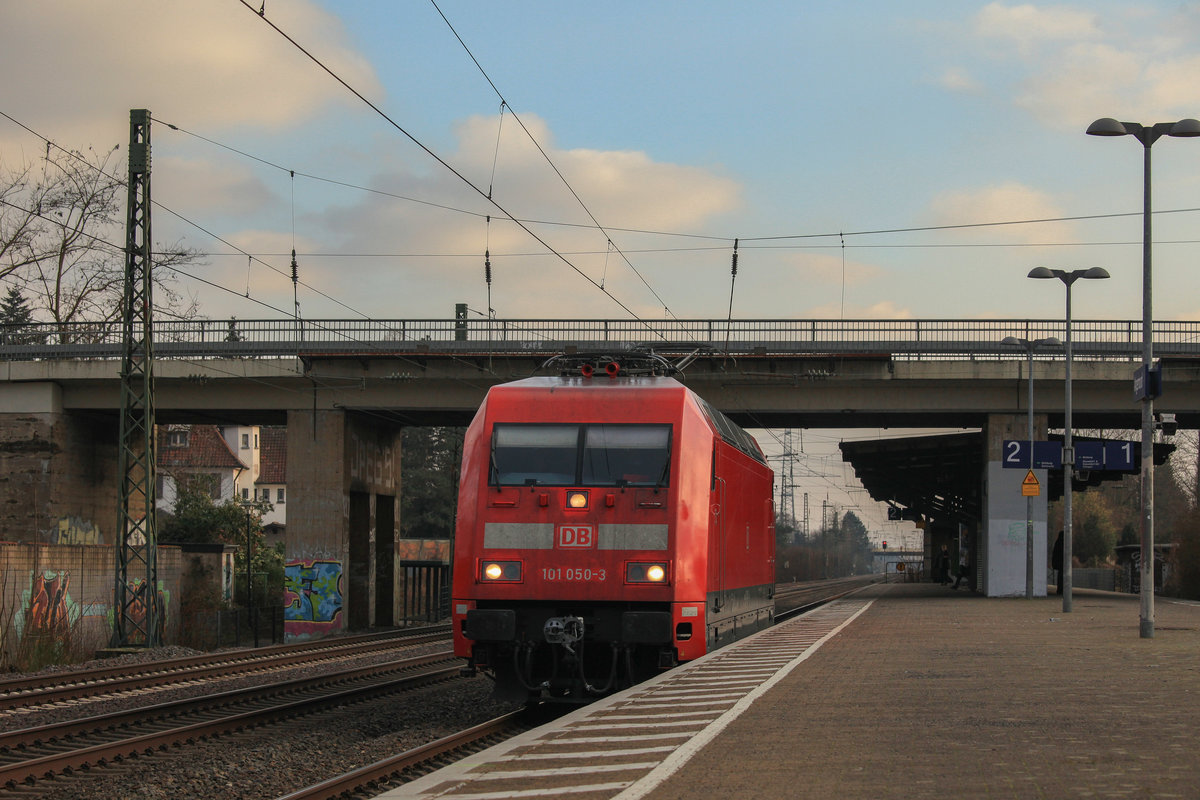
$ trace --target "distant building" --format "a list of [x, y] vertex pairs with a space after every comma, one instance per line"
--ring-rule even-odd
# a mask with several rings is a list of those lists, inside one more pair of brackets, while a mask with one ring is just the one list
[[157, 508], [170, 512], [174, 507], [179, 487], [186, 482], [199, 482], [216, 504], [236, 498], [241, 501], [265, 501], [271, 504], [263, 516], [263, 523], [281, 536], [286, 522], [286, 427], [192, 425], [157, 426]]
[[264, 526], [274, 525], [282, 528], [286, 523], [286, 481], [287, 444], [286, 427], [263, 427], [259, 429], [260, 443], [258, 472], [253, 480], [259, 499], [266, 500], [273, 504], [273, 510], [263, 515]]
[[248, 468], [229, 447], [219, 428], [213, 425], [169, 425], [157, 427], [156, 480], [157, 508], [168, 511], [173, 509], [181, 486], [189, 484], [202, 486], [213, 502], [220, 503], [235, 497], [239, 476]]

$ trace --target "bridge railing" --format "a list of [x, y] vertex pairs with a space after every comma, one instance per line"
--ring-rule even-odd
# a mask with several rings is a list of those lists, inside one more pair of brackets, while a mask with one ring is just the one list
[[[799, 319], [718, 320], [695, 319], [647, 321], [599, 319], [587, 320], [511, 319], [284, 320], [192, 319], [155, 322], [154, 331], [155, 353], [159, 358], [254, 357], [357, 355], [424, 352], [465, 354], [556, 353], [567, 347], [616, 351], [646, 346], [667, 354], [699, 350], [737, 355], [772, 354], [885, 354], [897, 359], [1026, 358], [1023, 348], [1000, 343], [1006, 336], [1032, 340], [1053, 337], [1065, 340], [1064, 320], [1000, 319], [853, 320]], [[114, 358], [121, 356], [122, 331], [118, 324], [77, 323], [0, 325], [0, 360]], [[1072, 326], [1074, 354], [1077, 358], [1136, 359], [1141, 355], [1141, 322], [1132, 320], [1074, 320]], [[1200, 321], [1155, 321], [1153, 328], [1155, 355], [1200, 355]], [[1062, 349], [1038, 349], [1036, 358], [1060, 358]]]

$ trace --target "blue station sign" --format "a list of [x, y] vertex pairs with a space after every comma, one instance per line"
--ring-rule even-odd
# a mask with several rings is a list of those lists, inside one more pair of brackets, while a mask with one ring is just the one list
[[[1077, 441], [1073, 443], [1074, 457], [1074, 468], [1078, 471], [1137, 471], [1140, 463], [1140, 443], [1131, 441]], [[1030, 442], [1026, 440], [1005, 440], [1003, 446], [1002, 467], [1016, 469], [1061, 469], [1063, 465], [1062, 442], [1032, 441], [1032, 465], [1030, 461]]]

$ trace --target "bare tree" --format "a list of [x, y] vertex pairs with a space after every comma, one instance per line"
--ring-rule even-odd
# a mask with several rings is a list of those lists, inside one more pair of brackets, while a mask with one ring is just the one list
[[[61, 325], [79, 322], [96, 322], [100, 330], [117, 323], [121, 319], [124, 275], [125, 204], [126, 184], [113, 170], [117, 147], [102, 153], [90, 149], [87, 153], [49, 148], [39, 165], [23, 164], [13, 169], [0, 165], [0, 276], [23, 287], [36, 318]], [[171, 311], [176, 316], [195, 316], [195, 302], [185, 299], [174, 287], [178, 277], [173, 268], [195, 262], [197, 254], [177, 244], [167, 248], [156, 247], [152, 256], [157, 308]]]

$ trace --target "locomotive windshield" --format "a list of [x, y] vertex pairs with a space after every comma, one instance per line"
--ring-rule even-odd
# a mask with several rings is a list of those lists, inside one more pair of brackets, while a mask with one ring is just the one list
[[670, 459], [670, 426], [651, 424], [509, 424], [497, 423], [494, 427], [490, 483], [494, 485], [625, 486], [664, 486], [668, 484]]

